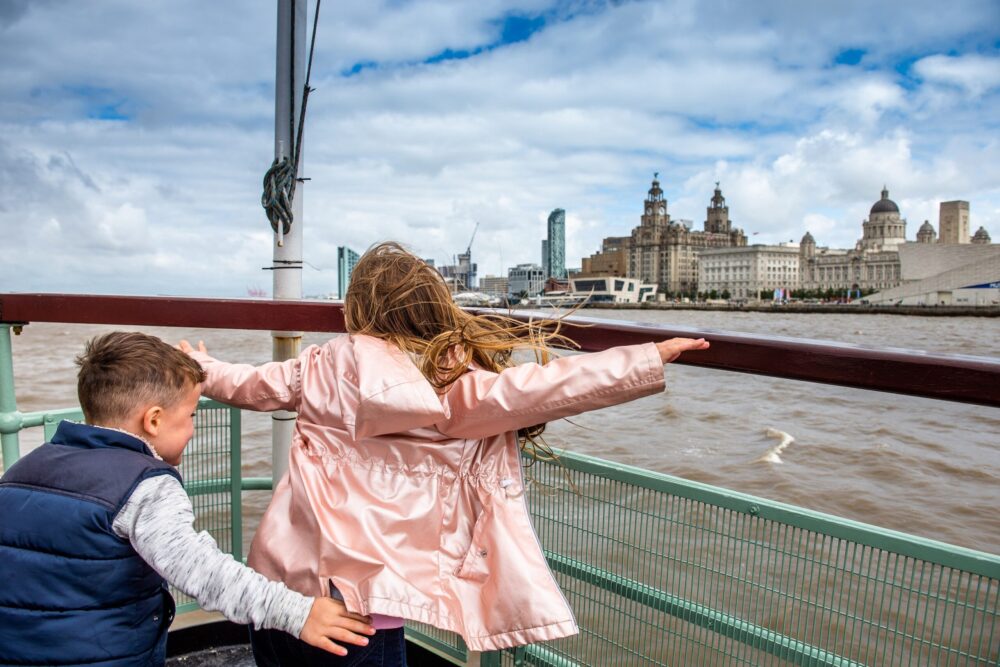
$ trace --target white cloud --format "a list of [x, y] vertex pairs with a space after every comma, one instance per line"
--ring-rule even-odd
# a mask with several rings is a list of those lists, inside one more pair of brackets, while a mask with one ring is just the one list
[[[482, 276], [518, 262], [538, 261], [546, 216], [557, 206], [568, 210], [567, 264], [574, 266], [599, 247], [602, 236], [627, 234], [636, 223], [653, 171], [659, 171], [674, 217], [702, 222], [715, 180], [721, 180], [732, 218], [759, 242], [798, 240], [808, 227], [822, 245], [850, 246], [884, 183], [909, 219], [911, 236], [925, 217], [935, 222], [937, 200], [969, 199], [975, 228], [982, 224], [1000, 239], [1000, 145], [996, 137], [998, 8], [991, 0], [967, 0], [943, 14], [932, 2], [850, 3], [845, 7], [785, 3], [484, 1], [477, 3], [387, 2], [323, 4], [304, 151], [305, 241], [305, 292], [334, 292], [338, 244], [363, 249], [379, 239], [401, 239], [423, 255], [442, 261], [465, 249], [475, 222], [481, 223], [472, 249]], [[248, 286], [270, 286], [271, 235], [259, 202], [261, 179], [273, 155], [274, 6], [268, 3], [134, 3], [116, 0], [97, 5], [52, 0], [8, 5], [0, 14], [0, 229], [9, 242], [0, 269], [0, 289], [242, 295]], [[506, 15], [546, 18], [546, 26], [523, 42], [483, 50], [473, 57], [425, 64], [432, 56], [496, 45]], [[836, 62], [844, 52], [856, 53], [857, 65]], [[345, 78], [341, 73], [365, 63], [373, 65]]]
[[913, 66], [914, 72], [926, 81], [944, 86], [962, 89], [971, 97], [979, 97], [985, 93], [1000, 87], [1000, 57], [985, 57], [973, 54], [959, 57], [955, 56], [937, 55], [929, 56], [918, 61]]

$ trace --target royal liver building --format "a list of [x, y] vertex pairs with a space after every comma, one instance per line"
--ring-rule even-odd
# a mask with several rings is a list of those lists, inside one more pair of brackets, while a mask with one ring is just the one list
[[627, 243], [627, 276], [639, 278], [643, 283], [657, 283], [661, 292], [676, 294], [696, 292], [698, 285], [698, 253], [705, 249], [747, 245], [747, 239], [742, 230], [733, 228], [730, 220], [728, 207], [717, 183], [714, 195], [709, 205], [703, 231], [694, 231], [681, 222], [672, 221], [667, 211], [667, 201], [655, 175], [644, 203], [644, 213], [639, 226], [633, 229]]

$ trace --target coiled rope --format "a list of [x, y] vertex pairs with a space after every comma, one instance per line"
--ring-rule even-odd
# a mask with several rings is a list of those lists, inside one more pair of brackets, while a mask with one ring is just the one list
[[[291, 160], [286, 156], [276, 157], [264, 176], [261, 203], [273, 230], [278, 236], [278, 246], [283, 246], [283, 237], [289, 233], [294, 219], [292, 208], [297, 180], [297, 176], [302, 144], [302, 137], [308, 97], [312, 90], [309, 86], [321, 0], [317, 0], [308, 63], [297, 132], [295, 132], [294, 117], [290, 120], [290, 134], [295, 134], [295, 143], [293, 147]], [[291, 64], [292, 70], [292, 81], [294, 81], [294, 57]], [[291, 105], [294, 109], [294, 86], [293, 86]], [[294, 55], [294, 30], [292, 36], [292, 52]], [[296, 12], [292, 2], [292, 16]]]

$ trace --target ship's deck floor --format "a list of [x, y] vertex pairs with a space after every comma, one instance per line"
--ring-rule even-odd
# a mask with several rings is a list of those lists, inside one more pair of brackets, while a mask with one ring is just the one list
[[209, 649], [167, 659], [166, 663], [167, 667], [256, 667], [249, 645]]
[[[167, 667], [255, 667], [246, 626], [230, 623], [215, 613], [195, 611], [180, 616], [174, 623], [168, 641]], [[452, 663], [409, 641], [407, 645], [407, 663], [423, 667], [440, 666], [449, 667]]]

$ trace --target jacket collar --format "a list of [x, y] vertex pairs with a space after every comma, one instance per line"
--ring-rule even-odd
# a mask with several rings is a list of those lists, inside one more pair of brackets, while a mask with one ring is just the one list
[[90, 449], [111, 448], [122, 448], [151, 456], [155, 456], [147, 445], [138, 437], [120, 430], [63, 420], [51, 440], [53, 444], [72, 446]]
[[378, 338], [364, 335], [351, 335], [350, 340], [352, 345], [360, 397], [356, 410], [352, 436], [357, 438], [395, 433], [430, 426], [447, 417], [448, 413], [434, 389], [408, 355], [392, 344]]

